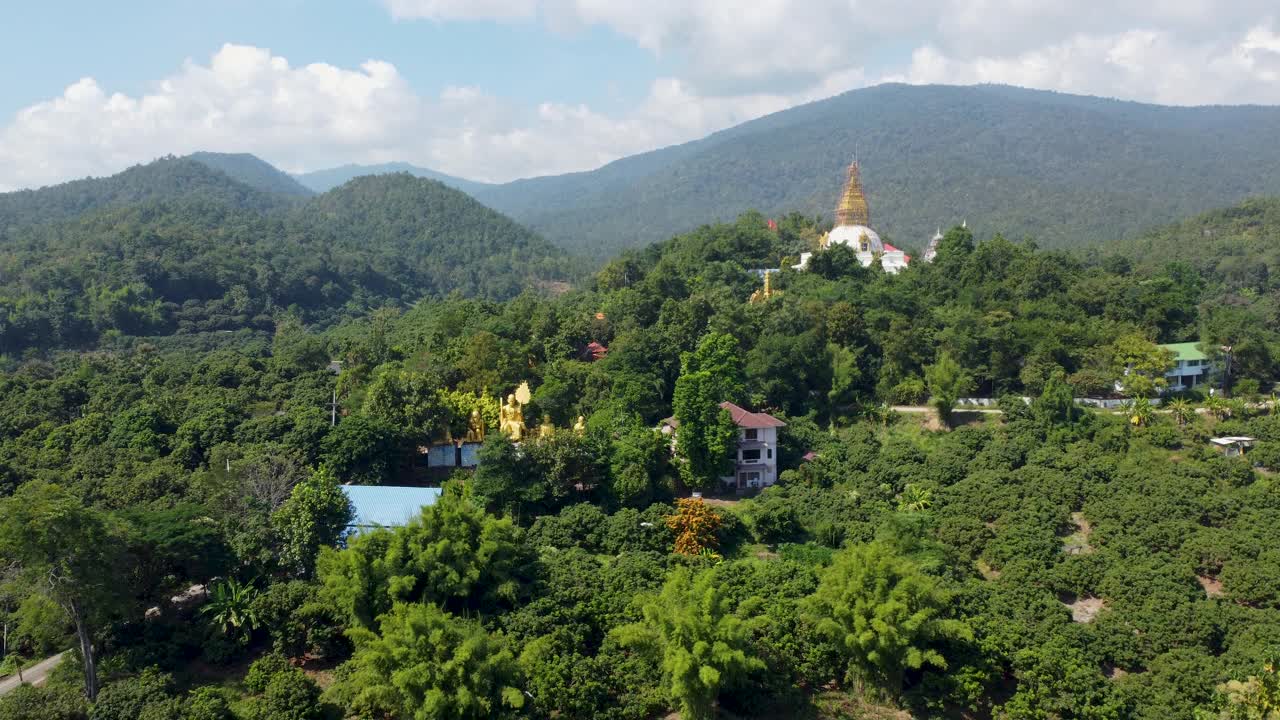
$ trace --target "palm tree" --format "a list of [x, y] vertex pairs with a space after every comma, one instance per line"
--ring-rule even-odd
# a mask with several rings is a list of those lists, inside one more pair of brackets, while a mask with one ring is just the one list
[[1230, 416], [1231, 412], [1231, 408], [1225, 399], [1218, 395], [1212, 395], [1205, 401], [1205, 406], [1214, 417], [1220, 420]]
[[882, 403], [868, 408], [866, 412], [868, 418], [881, 425], [882, 429], [896, 419], [897, 415], [896, 411], [887, 403]]
[[1172, 416], [1180, 427], [1184, 427], [1195, 419], [1195, 409], [1192, 403], [1183, 398], [1178, 398], [1169, 402], [1167, 406]]
[[899, 509], [908, 512], [923, 512], [929, 509], [932, 505], [932, 491], [926, 488], [922, 488], [912, 484], [907, 484], [899, 502]]
[[202, 614], [211, 615], [214, 623], [220, 626], [225, 635], [236, 636], [243, 630], [250, 631], [256, 628], [257, 620], [252, 604], [257, 594], [257, 590], [250, 585], [243, 584], [234, 578], [230, 578], [213, 586], [209, 601], [201, 610]]
[[1144, 397], [1138, 397], [1125, 404], [1124, 410], [1130, 421], [1134, 426], [1143, 427], [1149, 424], [1151, 419], [1153, 410], [1150, 401]]

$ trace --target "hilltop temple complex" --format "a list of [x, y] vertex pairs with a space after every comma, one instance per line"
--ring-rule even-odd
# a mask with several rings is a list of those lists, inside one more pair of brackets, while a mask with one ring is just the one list
[[[870, 225], [870, 213], [861, 182], [858, 163], [856, 159], [849, 167], [847, 179], [836, 208], [836, 226], [820, 239], [820, 248], [825, 249], [837, 244], [848, 246], [853, 250], [863, 267], [868, 267], [877, 260], [886, 272], [896, 273], [908, 266], [911, 257], [895, 247], [882, 241], [879, 235]], [[794, 269], [802, 270], [807, 268], [812, 252], [801, 253], [800, 260]]]

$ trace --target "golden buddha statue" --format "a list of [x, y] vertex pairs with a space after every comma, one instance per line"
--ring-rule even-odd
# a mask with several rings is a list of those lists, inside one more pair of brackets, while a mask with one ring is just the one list
[[473, 408], [468, 421], [468, 429], [465, 436], [464, 441], [470, 443], [481, 443], [484, 441], [486, 429], [479, 410]]
[[573, 427], [573, 432], [577, 435], [582, 435], [586, 433], [585, 417], [580, 415], [575, 423]]
[[544, 414], [541, 425], [539, 427], [539, 439], [550, 439], [555, 433], [556, 429], [550, 418], [549, 414]]
[[515, 442], [521, 441], [525, 430], [523, 414], [520, 403], [516, 400], [516, 395], [513, 393], [508, 395], [506, 404], [501, 407], [499, 415], [500, 419], [499, 430]]

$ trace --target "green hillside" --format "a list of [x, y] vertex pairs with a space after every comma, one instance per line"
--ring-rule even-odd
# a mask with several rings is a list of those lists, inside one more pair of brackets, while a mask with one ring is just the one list
[[197, 152], [188, 157], [222, 172], [233, 179], [264, 192], [290, 196], [308, 197], [314, 194], [312, 190], [302, 185], [291, 176], [257, 157], [247, 153], [225, 153]]
[[1235, 206], [1214, 210], [1119, 243], [1112, 243], [1097, 249], [1129, 257], [1140, 269], [1155, 269], [1172, 262], [1186, 263], [1197, 270], [1206, 281], [1219, 285], [1226, 291], [1251, 295], [1265, 295], [1280, 288], [1280, 198], [1253, 198]]
[[293, 176], [297, 182], [315, 192], [326, 192], [360, 176], [400, 173], [407, 173], [416, 177], [437, 180], [448, 186], [470, 194], [475, 194], [490, 186], [486, 183], [472, 181], [402, 162], [367, 165], [350, 164]]
[[506, 300], [541, 281], [569, 279], [571, 267], [562, 250], [464, 194], [439, 183], [403, 175], [362, 178], [310, 200], [282, 200], [280, 195], [259, 192], [195, 161], [169, 158], [109, 178], [0, 197], [0, 206], [14, 209], [0, 228], [0, 353], [91, 345], [103, 337], [273, 328], [284, 312], [309, 323], [324, 325], [388, 304], [399, 305], [452, 293]]
[[1033, 237], [1043, 246], [1068, 247], [1135, 235], [1149, 228], [1255, 195], [1280, 193], [1280, 107], [1174, 108], [997, 86], [962, 87], [885, 85], [856, 91], [771, 115], [684, 145], [626, 158], [591, 172], [524, 180], [478, 190], [475, 197], [568, 248], [604, 258], [624, 247], [636, 247], [712, 221], [730, 219], [751, 207], [770, 214], [793, 210], [830, 217], [848, 162], [858, 151], [876, 228], [898, 245], [918, 250], [935, 229], [967, 220], [979, 235], [1000, 231], [1011, 237]]
[[[951, 227], [933, 263], [916, 262], [896, 276], [863, 266], [845, 245], [816, 253], [809, 272], [778, 271], [765, 299], [752, 268], [775, 266], [818, 231], [809, 218], [750, 214], [626, 253], [573, 290], [496, 302], [458, 296], [353, 318], [321, 332], [285, 320], [271, 334], [227, 333], [238, 344], [120, 343], [105, 351], [0, 362], [0, 619], [10, 627], [9, 670], [76, 646], [47, 682], [0, 696], [0, 718], [64, 720], [321, 720], [325, 718], [495, 718], [499, 720], [745, 720], [887, 718], [1002, 720], [1199, 720], [1272, 716], [1280, 622], [1280, 409], [1251, 400], [1278, 377], [1280, 322], [1231, 302], [1236, 322], [1222, 323], [1214, 281], [1182, 262], [1147, 272], [1115, 256], [1093, 259]], [[304, 244], [286, 260], [339, 268], [325, 284], [360, 274], [361, 245], [380, 246], [367, 265], [417, 267], [416, 248], [451, 241], [500, 253], [459, 194], [428, 181], [391, 176], [358, 180], [307, 204], [305, 223], [283, 218], [271, 248]], [[1235, 346], [1231, 398], [1196, 391], [1153, 407], [1137, 378], [1154, 385], [1169, 362], [1156, 341]], [[1076, 393], [1109, 391], [1120, 378], [1134, 398], [1123, 414], [1075, 406]], [[748, 438], [720, 402], [770, 414], [779, 435]], [[460, 455], [449, 440], [487, 429], [474, 470], [439, 466]], [[156, 227], [137, 266], [169, 265], [175, 247]], [[1208, 438], [1241, 435], [1258, 439], [1244, 457], [1222, 454]], [[240, 214], [220, 223], [237, 243], [260, 232]], [[201, 612], [173, 598], [194, 584], [211, 588]], [[1002, 398], [984, 413], [952, 405], [970, 393]], [[530, 402], [500, 412], [498, 398], [527, 382]], [[171, 222], [175, 231], [198, 226], [194, 209]], [[680, 421], [674, 438], [654, 428], [666, 416]], [[274, 286], [269, 277], [232, 304]]]
[[279, 207], [283, 198], [262, 192], [244, 183], [233, 180], [220, 170], [194, 159], [169, 156], [145, 165], [135, 166], [115, 175], [104, 178], [89, 178], [34, 190], [0, 193], [0, 228], [51, 222], [68, 219], [102, 208], [121, 207], [150, 201], [196, 196], [227, 206], [261, 211]]

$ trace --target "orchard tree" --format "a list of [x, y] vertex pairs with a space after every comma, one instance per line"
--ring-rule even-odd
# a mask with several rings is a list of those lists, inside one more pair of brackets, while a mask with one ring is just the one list
[[350, 632], [357, 649], [351, 662], [352, 672], [336, 693], [348, 696], [348, 709], [360, 717], [403, 717], [418, 720], [457, 720], [511, 717], [524, 705], [525, 697], [518, 688], [520, 681], [519, 666], [503, 635], [490, 635], [478, 621], [452, 616], [432, 604], [397, 604], [381, 618], [377, 633], [362, 628]]
[[744, 602], [733, 612], [731, 601], [717, 584], [713, 572], [705, 570], [695, 575], [689, 568], [681, 567], [672, 572], [658, 597], [643, 606], [643, 621], [618, 628], [614, 631], [620, 644], [660, 658], [664, 682], [671, 698], [685, 720], [704, 720], [711, 718], [721, 689], [741, 681], [751, 671], [765, 668], [765, 663], [754, 654], [752, 631], [759, 622], [756, 612], [761, 602], [757, 597]]
[[943, 617], [951, 598], [942, 588], [938, 579], [924, 573], [908, 558], [899, 554], [886, 543], [876, 542], [847, 549], [836, 554], [831, 565], [823, 573], [817, 590], [810, 600], [810, 609], [819, 631], [835, 644], [846, 666], [846, 678], [864, 689], [874, 683], [895, 697], [902, 689], [905, 672], [929, 665], [945, 669], [948, 662], [934, 644], [939, 640], [972, 640], [972, 631], [963, 622]]
[[323, 465], [307, 479], [294, 487], [289, 497], [272, 516], [272, 521], [281, 540], [281, 556], [286, 566], [303, 578], [310, 577], [314, 570], [317, 555], [322, 547], [335, 545], [341, 538], [352, 519], [353, 511], [349, 500], [334, 475]]

